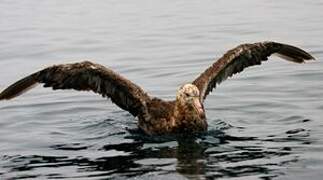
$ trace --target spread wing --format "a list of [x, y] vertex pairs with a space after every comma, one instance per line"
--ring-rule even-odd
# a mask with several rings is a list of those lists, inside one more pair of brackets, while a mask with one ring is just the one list
[[262, 61], [266, 61], [269, 56], [275, 53], [282, 58], [286, 59], [286, 60], [298, 63], [303, 63], [307, 60], [315, 59], [310, 54], [299, 48], [290, 45], [273, 42], [264, 42], [260, 43], [248, 44], [243, 44], [231, 50], [226, 53], [218, 60], [202, 73], [198, 78], [193, 81], [193, 84], [197, 86], [200, 91], [200, 99], [202, 103], [206, 97], [212, 90], [218, 84], [225, 80], [233, 75], [242, 71], [246, 68], [250, 66], [256, 65], [260, 65]]
[[44, 87], [52, 87], [54, 90], [59, 89], [73, 89], [83, 91], [90, 91], [100, 94], [104, 97], [109, 97], [116, 104], [123, 109], [129, 111], [132, 115], [136, 116], [140, 113], [144, 113], [146, 106], [146, 101], [150, 101], [150, 98], [140, 87], [123, 77], [109, 69], [101, 65], [86, 61], [78, 63], [57, 65], [52, 66], [32, 74], [16, 82], [0, 93], [0, 100], [7, 100], [18, 96], [39, 83], [44, 83]]

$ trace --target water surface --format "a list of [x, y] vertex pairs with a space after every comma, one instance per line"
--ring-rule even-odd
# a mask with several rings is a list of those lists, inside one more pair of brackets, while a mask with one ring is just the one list
[[323, 63], [323, 47], [322, 43], [323, 31], [322, 19], [323, 15], [323, 2], [295, 0], [275, 1], [265, 0], [261, 1], [251, 0], [237, 1], [211, 0], [199, 1], [169, 0], [159, 1], [155, 0], [59, 1], [35, 1], [1, 0], [0, 5], [0, 90], [19, 78], [52, 64], [74, 62], [87, 59], [108, 66], [141, 86], [150, 94], [167, 99], [174, 98], [176, 90], [181, 84], [192, 81], [199, 74], [226, 51], [242, 43], [270, 40], [293, 44], [306, 49], [316, 57], [317, 61], [306, 64], [293, 64], [273, 57], [261, 66], [250, 68], [220, 85], [207, 99], [205, 103], [210, 130], [205, 134], [189, 138], [157, 137], [148, 137], [136, 132], [136, 119], [110, 102], [92, 93], [69, 91], [54, 91], [38, 87], [18, 98], [11, 101], [0, 102], [0, 179], [68, 179], [213, 179], [217, 178], [230, 179], [322, 179], [323, 159], [321, 153], [323, 149], [323, 111]]

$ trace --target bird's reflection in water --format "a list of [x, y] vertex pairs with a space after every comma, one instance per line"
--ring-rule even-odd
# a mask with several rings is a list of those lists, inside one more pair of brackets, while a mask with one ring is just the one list
[[[217, 130], [195, 136], [154, 137], [150, 137], [137, 133], [131, 133], [123, 138], [132, 140], [130, 142], [104, 145], [93, 152], [87, 153], [112, 152], [124, 152], [120, 155], [110, 156], [105, 156], [94, 158], [84, 156], [43, 156], [39, 155], [21, 156], [3, 156], [1, 160], [10, 162], [8, 166], [2, 165], [11, 172], [29, 172], [20, 176], [20, 178], [34, 178], [38, 175], [29, 173], [42, 168], [60, 168], [70, 167], [78, 172], [69, 176], [75, 178], [86, 177], [98, 177], [111, 178], [122, 177], [127, 178], [158, 174], [171, 177], [175, 174], [179, 174], [190, 179], [199, 179], [225, 177], [231, 177], [254, 176], [270, 179], [272, 177], [278, 176], [281, 172], [276, 172], [275, 167], [280, 166], [292, 161], [297, 161], [296, 156], [291, 156], [292, 152], [292, 147], [269, 147], [261, 146], [262, 143], [275, 141], [275, 137], [271, 137], [267, 139], [263, 140], [253, 137], [238, 137], [230, 136], [221, 131]], [[91, 150], [90, 146], [75, 143], [73, 144], [63, 144], [51, 146], [54, 151], [59, 150], [76, 152]], [[68, 178], [65, 173], [60, 174], [58, 173], [47, 174], [46, 177], [55, 178]], [[301, 136], [295, 136], [291, 140], [300, 141], [307, 141]], [[282, 159], [277, 161], [270, 160], [280, 158]], [[284, 141], [281, 137], [278, 141]]]

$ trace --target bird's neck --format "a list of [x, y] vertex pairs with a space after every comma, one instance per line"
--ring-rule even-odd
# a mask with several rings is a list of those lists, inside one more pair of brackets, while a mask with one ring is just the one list
[[175, 106], [174, 112], [175, 116], [177, 119], [181, 119], [185, 117], [187, 118], [185, 119], [190, 119], [190, 117], [192, 118], [196, 116], [197, 116], [197, 112], [195, 111], [193, 106], [190, 104], [182, 103], [178, 101], [176, 101]]
[[192, 104], [184, 103], [182, 103], [178, 101], [176, 101], [174, 111], [175, 122], [175, 126], [179, 126], [180, 127], [182, 126], [196, 128], [204, 130], [206, 130], [207, 126], [206, 122], [205, 113], [200, 113], [197, 111], [196, 110]]

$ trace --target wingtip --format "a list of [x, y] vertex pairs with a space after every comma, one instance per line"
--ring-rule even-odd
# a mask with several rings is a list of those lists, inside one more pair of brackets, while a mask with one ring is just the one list
[[4, 90], [0, 91], [0, 101], [7, 100], [9, 99], [7, 99], [5, 93], [6, 95], [5, 91], [7, 90], [3, 89]]
[[5, 89], [0, 93], [0, 101], [3, 100], [9, 100], [14, 98], [20, 95], [29, 90], [37, 85], [37, 82], [34, 77], [34, 74], [31, 75], [26, 77], [14, 83]]
[[0, 101], [9, 100], [12, 98], [8, 98], [4, 92], [3, 90], [0, 94]]
[[303, 60], [304, 61], [300, 63], [307, 63], [307, 61], [316, 61], [316, 58], [309, 54], [308, 53], [309, 57], [304, 58]]
[[314, 56], [310, 55], [310, 58], [307, 60], [317, 60]]
[[304, 55], [304, 60], [316, 60], [316, 59], [312, 54], [301, 49], [299, 49], [303, 51]]
[[281, 44], [280, 43], [281, 47], [277, 53], [278, 55], [286, 60], [291, 61], [297, 63], [305, 63], [306, 61], [315, 60], [315, 58], [308, 52], [302, 49], [291, 45], [285, 44]]
[[307, 61], [316, 61], [316, 58], [311, 55], [310, 54], [308, 58], [304, 58], [303, 61], [303, 63], [307, 63]]

